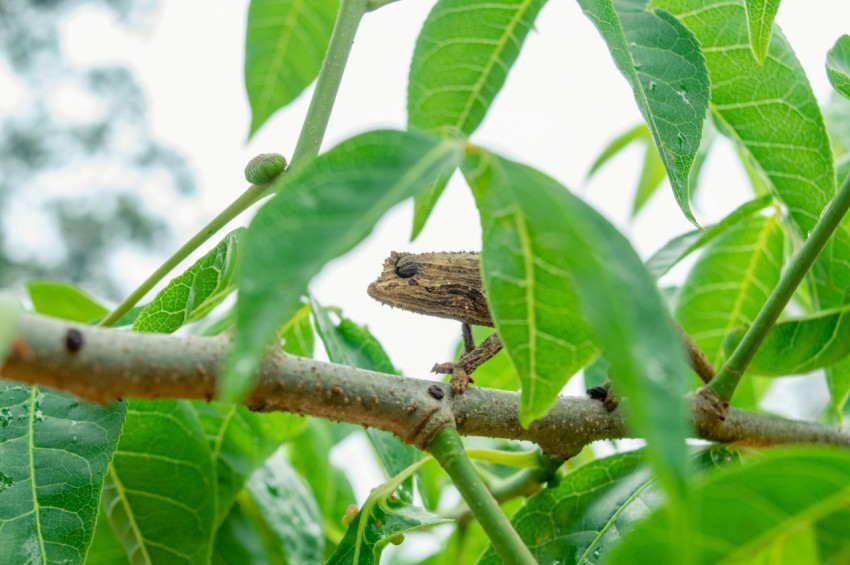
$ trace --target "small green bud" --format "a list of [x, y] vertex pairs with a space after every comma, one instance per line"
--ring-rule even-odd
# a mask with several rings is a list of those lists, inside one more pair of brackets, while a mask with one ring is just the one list
[[245, 167], [245, 177], [248, 182], [257, 185], [269, 183], [286, 170], [287, 162], [285, 157], [279, 154], [272, 153], [256, 155]]

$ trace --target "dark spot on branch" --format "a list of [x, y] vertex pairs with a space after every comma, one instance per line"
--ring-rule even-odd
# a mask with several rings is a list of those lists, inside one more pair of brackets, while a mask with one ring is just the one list
[[589, 398], [595, 400], [603, 401], [607, 398], [608, 394], [608, 387], [604, 386], [595, 386], [585, 390]]
[[432, 384], [428, 389], [429, 395], [435, 399], [440, 400], [444, 397], [444, 392], [440, 386], [436, 384]]
[[84, 345], [84, 338], [82, 333], [78, 330], [73, 328], [67, 330], [65, 337], [65, 346], [68, 352], [75, 353], [81, 350]]

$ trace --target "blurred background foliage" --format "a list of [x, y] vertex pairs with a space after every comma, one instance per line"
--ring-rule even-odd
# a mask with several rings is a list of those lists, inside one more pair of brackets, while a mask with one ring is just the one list
[[0, 3], [0, 75], [18, 91], [20, 102], [13, 111], [0, 113], [0, 287], [9, 287], [34, 278], [48, 277], [75, 283], [102, 297], [117, 299], [125, 289], [121, 284], [121, 273], [113, 263], [121, 252], [150, 253], [165, 247], [171, 233], [168, 220], [150, 211], [140, 196], [140, 188], [153, 182], [158, 190], [170, 190], [186, 196], [196, 191], [193, 176], [184, 156], [154, 139], [146, 122], [146, 102], [143, 90], [129, 68], [111, 65], [81, 67], [70, 63], [63, 49], [62, 25], [76, 12], [85, 6], [105, 10], [127, 29], [142, 29], [159, 6], [158, 0], [5, 0]]

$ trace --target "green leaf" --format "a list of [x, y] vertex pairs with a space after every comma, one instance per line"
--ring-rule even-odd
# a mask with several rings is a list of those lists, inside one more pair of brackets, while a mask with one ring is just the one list
[[93, 536], [102, 482], [120, 434], [125, 408], [122, 402], [114, 402], [104, 407], [83, 402], [67, 394], [19, 385], [0, 379], [0, 563], [83, 563]]
[[240, 241], [246, 229], [240, 228], [226, 235], [218, 245], [198, 260], [182, 274], [170, 282], [141, 312], [133, 325], [132, 331], [160, 333], [172, 333], [188, 322], [199, 319], [220, 303], [234, 289], [233, 280], [239, 252]]
[[[818, 525], [818, 521], [846, 508], [850, 500], [850, 454], [845, 450], [808, 447], [767, 451], [749, 463], [725, 472], [710, 474], [692, 494], [690, 509], [695, 518], [687, 524], [691, 527], [691, 563], [753, 563], [755, 559], [763, 559], [765, 548], [786, 542], [787, 536]], [[606, 563], [616, 564], [665, 562], [672, 551], [680, 551], [681, 540], [670, 536], [670, 515], [663, 506], [646, 520], [636, 525], [607, 556]], [[839, 532], [846, 539], [850, 534], [850, 527], [845, 520]]]
[[124, 430], [103, 489], [104, 504], [111, 524], [133, 563], [206, 563], [210, 559], [216, 516], [216, 471], [204, 431], [189, 401], [133, 401], [129, 402]]
[[26, 286], [35, 311], [57, 318], [83, 323], [89, 323], [100, 318], [109, 312], [108, 310], [78, 288], [68, 283], [46, 280], [41, 281], [30, 281]]
[[286, 561], [279, 543], [269, 531], [269, 526], [248, 493], [243, 491], [217, 531], [212, 559], [212, 565], [257, 564], [255, 565], [284, 565]]
[[590, 178], [610, 160], [633, 142], [644, 139], [650, 138], [649, 130], [645, 123], [640, 123], [616, 137], [605, 147], [590, 167], [586, 178]]
[[826, 370], [828, 388], [833, 407], [839, 423], [843, 422], [844, 408], [850, 400], [850, 359], [846, 358]]
[[20, 305], [10, 294], [4, 293], [0, 293], [0, 365], [2, 365], [17, 334], [21, 309]]
[[663, 163], [654, 146], [647, 143], [645, 148], [644, 159], [642, 165], [641, 174], [639, 178], [631, 213], [633, 218], [637, 215], [646, 203], [656, 191], [666, 176], [666, 170]]
[[310, 319], [311, 307], [308, 302], [300, 308], [281, 329], [280, 333], [283, 343], [283, 349], [290, 354], [303, 357], [312, 358], [314, 352], [315, 342], [315, 337]]
[[502, 86], [545, 0], [439, 0], [432, 9], [417, 39], [410, 71], [408, 87], [408, 120], [411, 127], [428, 130], [449, 129], [457, 130], [468, 136], [478, 127]]
[[[531, 497], [511, 518], [513, 526], [539, 563], [560, 563], [564, 564], [596, 562], [603, 551], [616, 543], [626, 530], [646, 515], [647, 509], [659, 505], [662, 499], [658, 490], [649, 488], [654, 479], [645, 463], [645, 458], [639, 450], [595, 460], [574, 470], [561, 479], [555, 487], [543, 489]], [[501, 561], [491, 545], [481, 557], [478, 565], [499, 565]]]
[[745, 0], [748, 26], [750, 42], [750, 46], [754, 57], [759, 64], [763, 64], [767, 57], [769, 44], [771, 39], [774, 20], [780, 5], [780, 0]]
[[86, 565], [131, 565], [124, 548], [113, 532], [106, 516], [106, 512], [101, 502], [98, 512], [94, 535], [85, 560]]
[[[748, 373], [767, 376], [782, 376], [806, 373], [838, 363], [850, 354], [850, 305], [842, 308], [819, 312], [814, 315], [788, 319], [773, 326], [751, 362], [747, 368]], [[729, 334], [723, 344], [724, 349], [728, 355], [740, 341], [746, 328], [740, 328]]]
[[276, 537], [279, 544], [283, 546], [288, 562], [308, 565], [313, 563], [322, 564], [324, 555], [324, 540], [321, 524], [321, 516], [314, 497], [308, 484], [299, 476], [279, 451], [252, 474], [246, 486]]
[[567, 191], [551, 179], [533, 170], [478, 150], [463, 163], [463, 170], [474, 193], [481, 218], [483, 237], [481, 264], [482, 276], [494, 322], [509, 358], [519, 377], [521, 388], [520, 420], [524, 426], [546, 413], [570, 376], [589, 362], [597, 353], [590, 331], [580, 313], [569, 271], [568, 255], [576, 251], [569, 248], [571, 241], [563, 232], [572, 200]]
[[402, 540], [398, 535], [451, 521], [399, 500], [384, 491], [383, 486], [374, 489], [355, 518], [349, 526], [345, 536], [328, 562], [328, 565], [354, 564], [359, 565], [378, 565], [383, 548], [393, 540]]
[[690, 208], [689, 174], [699, 149], [703, 125], [708, 108], [709, 81], [705, 63], [699, 44], [693, 34], [668, 13], [657, 9], [647, 10], [645, 0], [578, 0], [581, 7], [597, 28], [605, 41], [617, 67], [632, 87], [638, 107], [649, 127], [670, 180], [677, 201], [686, 218], [696, 223]]
[[[534, 170], [480, 150], [470, 153], [462, 166], [475, 194], [483, 226], [482, 274], [494, 321], [508, 353], [523, 381], [520, 419], [524, 423], [545, 413], [564, 383], [564, 378], [588, 362], [595, 353], [586, 324], [577, 315], [580, 307], [612, 367], [614, 382], [630, 400], [627, 415], [633, 431], [647, 439], [652, 463], [671, 496], [680, 496], [684, 492], [687, 422], [683, 398], [687, 367], [677, 334], [669, 322], [660, 294], [631, 246], [607, 221], [552, 179]], [[609, 299], [613, 296], [632, 296], [627, 303]]]
[[238, 276], [239, 298], [236, 309], [236, 334], [220, 385], [219, 395], [226, 400], [235, 400], [250, 389], [261, 356], [283, 321], [293, 314], [310, 279], [332, 259], [349, 251], [370, 233], [379, 218], [392, 206], [422, 190], [447, 170], [456, 168], [461, 146], [458, 141], [442, 140], [428, 134], [385, 130], [370, 132], [351, 138], [291, 173], [282, 176], [275, 186], [278, 192], [258, 213], [246, 234], [244, 255]]
[[414, 207], [412, 231], [410, 237], [411, 241], [415, 240], [419, 235], [424, 227], [439, 198], [443, 192], [455, 171], [449, 171], [447, 170], [428, 187], [414, 197]]
[[706, 355], [713, 367], [719, 368], [726, 358], [723, 352], [723, 339], [737, 327], [751, 323], [763, 306], [769, 294], [779, 281], [783, 260], [784, 236], [778, 214], [768, 216], [754, 215], [731, 227], [709, 244], [689, 274], [681, 290], [675, 309], [675, 317]]
[[588, 179], [603, 165], [628, 145], [635, 142], [644, 146], [644, 158], [632, 208], [632, 217], [636, 216], [644, 205], [654, 193], [666, 175], [666, 170], [652, 142], [652, 137], [646, 124], [642, 123], [637, 126], [625, 132], [613, 140], [602, 152], [591, 167], [588, 173]]
[[[337, 325], [330, 318], [328, 310], [319, 304], [311, 296], [311, 303], [318, 332], [324, 344], [330, 361], [336, 363], [389, 374], [398, 374], [382, 346], [365, 326], [360, 326], [341, 316]], [[389, 477], [395, 476], [421, 458], [421, 452], [413, 446], [406, 444], [389, 432], [368, 427], [367, 434], [378, 455], [381, 462]], [[413, 481], [412, 477], [399, 486], [399, 496], [405, 502], [413, 502]]]
[[[538, 562], [567, 564], [582, 563], [595, 563], [608, 551], [637, 523], [665, 500], [646, 463], [645, 452], [633, 451], [594, 460], [579, 466], [561, 478], [552, 486], [545, 488], [528, 498], [526, 502], [511, 518], [511, 522]], [[725, 446], [711, 446], [691, 457], [697, 471], [709, 471], [741, 460], [738, 452]], [[501, 564], [491, 546], [481, 558], [478, 565]]]
[[252, 0], [249, 5], [246, 38], [244, 76], [252, 117], [249, 139], [273, 113], [293, 101], [317, 76], [328, 46], [339, 7], [339, 0], [324, 0], [320, 2], [312, 2], [308, 0]]
[[344, 528], [341, 522], [348, 506], [356, 501], [352, 488], [345, 474], [330, 461], [330, 451], [353, 426], [344, 426], [320, 419], [310, 419], [305, 431], [287, 445], [290, 463], [309, 484], [322, 514], [322, 527], [326, 538], [334, 545], [338, 544], [344, 535]]
[[[479, 126], [502, 87], [545, 0], [439, 0], [432, 9], [418, 36], [410, 69], [407, 106], [409, 126], [417, 129], [458, 131], [468, 137]], [[440, 176], [427, 189], [415, 196], [413, 226], [411, 240], [417, 237], [451, 177], [453, 169]]]
[[210, 445], [211, 456], [216, 465], [217, 489], [217, 511], [216, 526], [224, 518], [248, 477], [284, 442], [296, 436], [306, 426], [306, 419], [299, 415], [284, 413], [255, 413], [242, 406], [196, 401], [191, 403], [203, 428]]
[[[846, 158], [848, 153], [850, 153], [850, 99], [833, 92], [829, 97], [823, 108], [824, 119], [833, 149], [834, 153], [837, 158]], [[837, 174], [836, 179], [841, 180], [845, 175]], [[836, 169], [840, 168], [837, 163]]]
[[804, 72], [786, 39], [776, 26], [764, 65], [758, 65], [749, 48], [747, 20], [743, 0], [653, 0], [653, 5], [673, 13], [695, 35], [702, 47], [711, 82], [711, 111], [723, 130], [745, 149], [764, 173], [781, 200], [786, 204], [801, 233], [806, 234], [813, 228], [822, 210], [834, 192], [834, 170], [829, 144], [818, 105]]
[[816, 565], [823, 562], [820, 557], [816, 534], [813, 527], [804, 527], [780, 535], [774, 538], [764, 547], [757, 551], [748, 562], [753, 565], [773, 565], [785, 563], [791, 565], [811, 564]]
[[696, 229], [676, 237], [669, 241], [646, 261], [646, 268], [656, 280], [661, 277], [691, 253], [701, 248], [713, 240], [771, 205], [773, 198], [769, 195], [765, 195], [745, 203], [733, 211], [718, 223], [702, 229]]
[[828, 77], [835, 90], [842, 94], [846, 97], [850, 98], [850, 35], [845, 34], [839, 38], [827, 54], [826, 67]]

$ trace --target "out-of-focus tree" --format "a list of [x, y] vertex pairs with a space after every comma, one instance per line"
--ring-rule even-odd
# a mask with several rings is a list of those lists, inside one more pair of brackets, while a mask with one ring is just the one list
[[[91, 6], [108, 11], [123, 27], [139, 29], [158, 6], [157, 0], [13, 0], [0, 3], [0, 74], [5, 73], [24, 93], [14, 111], [0, 114], [0, 208], [5, 212], [0, 220], [0, 285], [8, 286], [25, 279], [47, 276], [81, 284], [95, 293], [116, 297], [121, 292], [109, 261], [128, 247], [149, 252], [164, 243], [169, 233], [167, 221], [148, 210], [138, 193], [141, 186], [154, 182], [158, 188], [188, 194], [194, 191], [193, 175], [183, 157], [154, 138], [147, 126], [144, 93], [130, 70], [121, 66], [91, 66], [82, 68], [68, 64], [63, 49], [62, 23], [82, 8]], [[41, 237], [32, 238], [34, 231], [42, 232]], [[15, 237], [25, 230], [27, 237]], [[23, 240], [39, 243], [23, 245]]]

